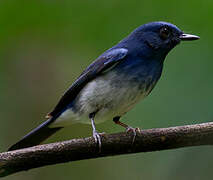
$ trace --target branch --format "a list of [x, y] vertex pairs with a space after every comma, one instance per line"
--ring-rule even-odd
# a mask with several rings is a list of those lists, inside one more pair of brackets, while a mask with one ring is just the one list
[[206, 145], [213, 145], [213, 122], [200, 124], [182, 126], [167, 128], [163, 128], [144, 130], [137, 134], [134, 144], [132, 144], [133, 137], [131, 133], [126, 133], [106, 134], [102, 135], [102, 145], [101, 152], [99, 152], [97, 145], [92, 137], [79, 139], [73, 139], [68, 141], [60, 142], [49, 144], [41, 145], [14, 151], [0, 153], [0, 177], [2, 177], [21, 171], [53, 164], [62, 163], [73, 161], [116, 155], [133, 153], [154, 151], [170, 149], [193, 146]]

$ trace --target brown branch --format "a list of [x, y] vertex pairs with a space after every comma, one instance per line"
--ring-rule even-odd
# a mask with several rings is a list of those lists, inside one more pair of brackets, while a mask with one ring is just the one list
[[62, 163], [72, 161], [116, 155], [143, 152], [162, 150], [170, 149], [193, 146], [206, 145], [213, 145], [213, 122], [200, 124], [174, 127], [168, 128], [163, 128], [144, 130], [137, 134], [134, 144], [132, 144], [132, 135], [124, 133], [110, 134], [106, 134], [102, 135], [102, 148], [100, 153], [99, 153], [97, 145], [92, 137], [88, 138], [79, 139], [75, 139], [67, 141], [49, 144], [41, 145], [24, 149], [13, 151], [8, 152], [0, 153], [0, 177], [2, 177], [21, 171], [53, 164]]

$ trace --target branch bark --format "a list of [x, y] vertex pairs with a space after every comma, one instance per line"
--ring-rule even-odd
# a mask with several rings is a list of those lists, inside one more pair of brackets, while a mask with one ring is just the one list
[[79, 139], [74, 139], [67, 141], [41, 145], [14, 151], [0, 153], [0, 177], [4, 177], [17, 172], [54, 164], [80, 160], [87, 159], [110, 156], [124, 154], [143, 152], [156, 151], [170, 149], [193, 146], [208, 145], [213, 145], [213, 122], [205, 123], [199, 124], [165, 128], [160, 128], [154, 129], [144, 130], [137, 134], [135, 141], [132, 143], [133, 138], [132, 134], [126, 133], [106, 134], [102, 135], [102, 147], [100, 153], [97, 145], [92, 137]]

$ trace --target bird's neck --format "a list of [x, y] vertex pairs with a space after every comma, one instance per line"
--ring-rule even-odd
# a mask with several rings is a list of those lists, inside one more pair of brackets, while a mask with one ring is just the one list
[[155, 49], [151, 47], [150, 46], [147, 42], [142, 39], [134, 39], [134, 37], [128, 37], [122, 41], [118, 44], [120, 47], [127, 48], [129, 52], [129, 54], [133, 54], [134, 56], [141, 57], [139, 58], [149, 61], [147, 60], [154, 61], [160, 61], [158, 62], [163, 63], [168, 52], [163, 52], [158, 49]]

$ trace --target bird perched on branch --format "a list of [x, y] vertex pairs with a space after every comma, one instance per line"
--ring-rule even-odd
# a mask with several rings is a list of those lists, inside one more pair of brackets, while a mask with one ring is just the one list
[[13, 150], [33, 146], [39, 144], [57, 131], [66, 126], [76, 123], [91, 123], [95, 140], [101, 149], [101, 136], [96, 130], [95, 123], [99, 123], [108, 120], [112, 120], [116, 123], [124, 127], [127, 131], [131, 131], [135, 134], [135, 129], [121, 122], [120, 119], [123, 115], [133, 108], [136, 103], [148, 95], [152, 90], [161, 76], [164, 61], [169, 51], [182, 41], [196, 40], [200, 38], [194, 35], [186, 34], [174, 25], [166, 22], [153, 22], [143, 25], [134, 30], [133, 32], [117, 44], [102, 54], [91, 64], [87, 67], [70, 87], [61, 98], [55, 108], [47, 116], [47, 121], [40, 125], [25, 136], [8, 150]]

